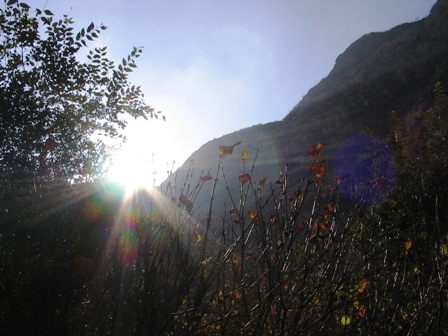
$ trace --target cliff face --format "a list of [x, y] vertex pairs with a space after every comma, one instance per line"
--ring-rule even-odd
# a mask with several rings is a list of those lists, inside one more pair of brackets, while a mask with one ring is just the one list
[[[367, 127], [378, 135], [385, 135], [389, 128], [389, 113], [394, 110], [399, 116], [426, 107], [432, 102], [432, 90], [436, 82], [440, 81], [446, 86], [448, 82], [448, 0], [439, 0], [426, 18], [415, 22], [402, 24], [386, 32], [367, 34], [348, 47], [346, 51], [337, 58], [333, 70], [313, 88], [306, 95], [283, 120], [264, 125], [255, 126], [235, 132], [209, 142], [196, 151], [179, 170], [178, 180], [182, 181], [189, 168], [190, 160], [195, 161], [193, 182], [203, 170], [205, 176], [211, 168], [213, 178], [218, 164], [218, 147], [224, 145], [230, 145], [238, 141], [243, 141], [241, 145], [235, 148], [233, 155], [226, 157], [223, 163], [224, 171], [232, 188], [237, 189], [238, 183], [236, 178], [241, 172], [241, 150], [246, 149], [250, 155], [247, 162], [251, 163], [254, 156], [258, 149], [253, 179], [257, 179], [268, 174], [271, 181], [275, 181], [282, 166], [288, 163], [290, 180], [300, 178], [310, 158], [306, 153], [310, 145], [318, 141], [332, 143], [325, 152], [332, 168], [333, 156], [346, 141], [363, 127]], [[224, 202], [227, 195], [218, 195], [215, 203]], [[210, 194], [205, 191], [203, 199], [198, 199], [197, 203], [205, 202]], [[217, 187], [226, 193], [226, 189]]]

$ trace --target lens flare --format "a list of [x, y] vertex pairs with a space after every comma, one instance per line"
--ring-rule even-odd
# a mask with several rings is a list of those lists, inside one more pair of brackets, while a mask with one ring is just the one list
[[360, 132], [355, 134], [342, 144], [335, 154], [335, 171], [339, 186], [344, 196], [358, 202], [364, 201], [369, 204], [374, 205], [380, 204], [390, 193], [396, 187], [396, 176], [392, 158], [392, 154], [384, 140], [376, 136]]

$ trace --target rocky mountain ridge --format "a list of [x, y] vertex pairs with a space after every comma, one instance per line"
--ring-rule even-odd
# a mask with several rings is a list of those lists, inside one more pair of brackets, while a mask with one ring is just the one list
[[[223, 160], [221, 169], [227, 180], [231, 191], [238, 191], [239, 184], [237, 178], [244, 170], [249, 171], [256, 155], [253, 174], [254, 181], [267, 175], [270, 182], [277, 180], [281, 168], [288, 163], [289, 180], [300, 180], [310, 160], [307, 150], [311, 144], [319, 141], [332, 144], [326, 151], [330, 169], [334, 169], [334, 155], [345, 142], [366, 126], [374, 133], [383, 136], [388, 132], [390, 120], [389, 115], [392, 110], [400, 116], [415, 110], [428, 107], [432, 101], [432, 89], [436, 82], [442, 82], [446, 87], [448, 83], [448, 0], [439, 0], [433, 7], [429, 15], [425, 18], [415, 22], [402, 24], [387, 31], [365, 35], [353, 43], [336, 60], [333, 70], [304, 96], [301, 100], [283, 120], [243, 129], [208, 142], [191, 155], [177, 172], [177, 181], [185, 181], [187, 174], [192, 183], [202, 175], [210, 174], [215, 177], [219, 159], [218, 147], [242, 141], [241, 145], [235, 148], [234, 153]], [[218, 193], [215, 197], [215, 204], [225, 203], [228, 197], [222, 174], [218, 173], [221, 177], [217, 187]], [[194, 205], [200, 207], [208, 201], [211, 189], [206, 186]], [[249, 153], [246, 166], [242, 168], [240, 152], [245, 148]]]

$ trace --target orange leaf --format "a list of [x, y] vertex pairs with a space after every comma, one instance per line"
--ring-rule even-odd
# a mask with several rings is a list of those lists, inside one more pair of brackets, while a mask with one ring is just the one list
[[357, 288], [358, 286], [358, 292], [361, 293], [369, 287], [369, 284], [367, 280], [363, 279], [358, 283]]
[[318, 162], [314, 164], [309, 164], [308, 166], [308, 170], [309, 170], [316, 174], [323, 174], [325, 171], [325, 165], [324, 167], [325, 159], [324, 161]]
[[247, 252], [245, 255], [244, 259], [247, 260], [251, 258], [251, 257], [255, 254], [251, 252]]
[[315, 176], [314, 180], [317, 180], [315, 181], [322, 179], [323, 178], [323, 174], [321, 173], [317, 174], [315, 174]]
[[327, 211], [332, 215], [336, 214], [335, 213], [335, 209], [333, 205], [329, 203], [325, 205], [324, 208]]
[[252, 219], [256, 218], [256, 214], [250, 209], [247, 210], [247, 211], [249, 215], [250, 219]]
[[320, 150], [324, 147], [331, 144], [332, 143], [320, 143], [318, 140], [317, 145], [317, 149]]
[[250, 173], [245, 173], [247, 174], [240, 175], [239, 174], [238, 179], [241, 184], [243, 184], [250, 181], [251, 180], [251, 176]]
[[361, 305], [359, 305], [357, 315], [361, 317], [364, 317], [366, 312], [366, 310], [365, 306]]
[[235, 208], [232, 208], [229, 212], [230, 215], [235, 215], [236, 213], [236, 212]]
[[407, 256], [408, 252], [412, 246], [412, 242], [410, 239], [406, 241], [405, 244], [405, 250], [406, 250], [405, 252]]
[[320, 152], [317, 148], [316, 150], [316, 145], [314, 144], [312, 144], [309, 149], [308, 152], [308, 154], [312, 156], [314, 158], [316, 158], [320, 156]]
[[239, 259], [238, 256], [234, 256], [230, 261], [231, 263], [235, 265], [239, 263]]
[[235, 289], [234, 294], [237, 299], [240, 299], [242, 297], [242, 293], [238, 290], [236, 290]]
[[302, 192], [300, 190], [296, 189], [297, 190], [294, 190], [289, 199], [290, 203], [292, 203], [298, 198], [302, 198], [303, 196]]
[[265, 182], [267, 178], [267, 175], [259, 179], [258, 184], [258, 188], [260, 191], [264, 189]]

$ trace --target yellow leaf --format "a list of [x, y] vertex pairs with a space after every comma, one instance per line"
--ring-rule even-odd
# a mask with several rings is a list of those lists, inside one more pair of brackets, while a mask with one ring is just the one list
[[197, 242], [200, 242], [202, 239], [201, 235], [196, 231], [194, 231], [194, 234], [196, 238]]
[[448, 254], [448, 246], [447, 244], [443, 244], [441, 247], [441, 254], [445, 256], [446, 255]]
[[248, 208], [247, 213], [248, 213], [251, 220], [253, 220], [257, 218], [257, 217], [253, 210], [249, 209]]
[[228, 155], [232, 154], [233, 152], [234, 147], [240, 144], [241, 144], [241, 140], [233, 145], [229, 146], [219, 146], [220, 158], [222, 160]]
[[341, 323], [342, 325], [346, 325], [350, 324], [351, 321], [350, 317], [349, 317], [345, 315], [344, 314], [341, 318]]
[[317, 145], [317, 149], [320, 150], [324, 147], [331, 144], [332, 143], [320, 143], [318, 140]]
[[235, 265], [239, 263], [239, 259], [238, 256], [236, 256], [234, 257], [229, 261], [234, 265]]

